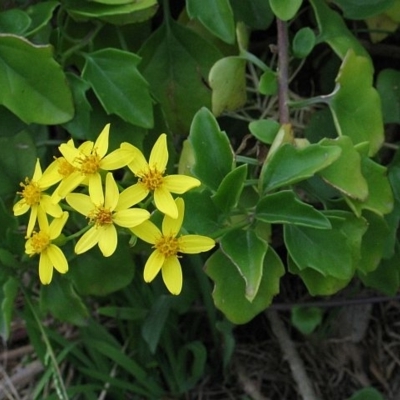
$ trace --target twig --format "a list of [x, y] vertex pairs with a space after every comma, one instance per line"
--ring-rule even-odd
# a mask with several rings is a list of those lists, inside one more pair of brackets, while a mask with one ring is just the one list
[[251, 399], [256, 400], [270, 400], [270, 399], [261, 394], [259, 390], [253, 380], [248, 377], [244, 370], [242, 366], [237, 363], [236, 368], [236, 370], [238, 375], [238, 379], [242, 387], [245, 392]]
[[267, 310], [266, 313], [267, 317], [270, 321], [271, 327], [278, 341], [282, 351], [289, 364], [293, 377], [297, 384], [300, 394], [304, 400], [318, 400], [305, 369], [303, 362], [298, 353], [293, 343], [288, 334], [288, 333], [277, 312], [273, 310]]

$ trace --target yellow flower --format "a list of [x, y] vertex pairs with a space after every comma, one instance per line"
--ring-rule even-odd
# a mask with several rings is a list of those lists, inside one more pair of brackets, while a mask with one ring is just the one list
[[132, 160], [133, 154], [120, 148], [106, 155], [108, 148], [110, 124], [107, 124], [102, 131], [94, 143], [90, 141], [84, 142], [78, 149], [68, 143], [60, 145], [59, 149], [67, 162], [76, 169], [64, 179], [63, 179], [57, 191], [57, 195], [63, 198], [86, 180], [89, 186], [89, 193], [96, 198], [102, 197], [102, 186], [100, 170], [105, 170], [109, 171], [121, 168], [125, 166]]
[[84, 233], [75, 246], [75, 251], [78, 255], [94, 247], [97, 243], [104, 257], [111, 256], [115, 251], [117, 244], [117, 231], [115, 225], [123, 227], [130, 228], [140, 224], [149, 218], [151, 214], [146, 210], [135, 208], [128, 208], [132, 205], [132, 200], [127, 198], [123, 191], [120, 195], [112, 173], [106, 175], [105, 194], [100, 186], [101, 192], [93, 192], [88, 196], [84, 194], [74, 193], [67, 195], [66, 200], [70, 206], [89, 219], [92, 226], [88, 231]]
[[165, 214], [162, 224], [162, 232], [151, 221], [146, 221], [138, 226], [130, 229], [135, 235], [146, 242], [152, 244], [155, 249], [148, 259], [144, 269], [144, 280], [149, 283], [154, 279], [161, 269], [163, 280], [168, 289], [172, 294], [177, 295], [181, 292], [182, 286], [182, 272], [178, 253], [194, 254], [207, 251], [211, 249], [215, 246], [215, 241], [209, 237], [198, 235], [190, 235], [178, 236], [183, 221], [184, 213], [184, 202], [182, 198], [177, 198], [175, 201], [178, 211], [178, 217], [174, 219]]
[[31, 235], [35, 224], [39, 214], [48, 214], [56, 218], [62, 217], [62, 208], [57, 204], [53, 204], [50, 196], [44, 193], [47, 188], [53, 184], [54, 179], [54, 175], [53, 171], [46, 171], [42, 173], [39, 159], [37, 159], [34, 172], [32, 179], [25, 178], [25, 181], [20, 183], [21, 187], [23, 188], [21, 192], [17, 192], [22, 198], [14, 205], [13, 209], [14, 215], [18, 216], [22, 215], [31, 210], [27, 228], [27, 238]]
[[25, 247], [25, 251], [30, 257], [36, 254], [40, 254], [39, 269], [39, 276], [42, 284], [48, 284], [51, 282], [53, 274], [53, 266], [59, 273], [63, 274], [68, 271], [68, 264], [65, 256], [59, 247], [52, 242], [59, 237], [64, 226], [68, 218], [68, 212], [63, 212], [60, 218], [54, 218], [50, 225], [49, 225], [45, 214], [39, 214], [39, 232], [34, 232], [30, 238], [26, 242]]
[[128, 188], [130, 195], [135, 198], [139, 198], [139, 201], [143, 200], [150, 192], [154, 192], [154, 201], [157, 208], [163, 213], [173, 218], [178, 218], [178, 211], [171, 193], [182, 194], [191, 189], [200, 185], [201, 183], [198, 179], [184, 175], [173, 175], [165, 176], [165, 172], [168, 160], [168, 151], [167, 147], [166, 134], [161, 134], [153, 147], [150, 156], [148, 163], [141, 151], [129, 143], [122, 143], [121, 148], [128, 150], [133, 154], [133, 160], [128, 164], [128, 168], [138, 177], [138, 183]]

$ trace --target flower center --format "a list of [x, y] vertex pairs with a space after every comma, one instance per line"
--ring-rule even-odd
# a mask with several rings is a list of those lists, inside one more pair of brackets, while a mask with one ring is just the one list
[[37, 183], [26, 178], [25, 183], [21, 182], [20, 185], [23, 189], [22, 192], [16, 192], [19, 194], [23, 197], [27, 205], [31, 206], [40, 203], [41, 194], [41, 190], [38, 184]]
[[91, 175], [97, 172], [100, 168], [100, 158], [96, 151], [94, 150], [93, 154], [88, 155], [84, 155], [76, 160], [80, 165], [79, 169], [82, 174], [87, 175]]
[[31, 244], [33, 249], [36, 254], [39, 254], [43, 252], [48, 246], [51, 243], [49, 235], [42, 231], [38, 231], [40, 232], [34, 232], [31, 238]]
[[179, 251], [179, 242], [177, 238], [173, 236], [163, 236], [156, 242], [154, 247], [159, 251], [167, 258], [172, 256], [176, 256]]
[[58, 173], [64, 177], [68, 177], [71, 173], [75, 171], [75, 167], [66, 160], [65, 158], [61, 157], [57, 159], [59, 160], [58, 168]]
[[153, 191], [157, 188], [161, 186], [163, 182], [163, 173], [159, 171], [155, 168], [154, 169], [150, 168], [146, 172], [142, 174], [139, 180], [149, 191]]
[[107, 208], [100, 206], [98, 207], [97, 207], [89, 213], [88, 218], [91, 220], [89, 221], [94, 223], [96, 227], [100, 227], [105, 225], [109, 225], [113, 223], [112, 218], [112, 212]]

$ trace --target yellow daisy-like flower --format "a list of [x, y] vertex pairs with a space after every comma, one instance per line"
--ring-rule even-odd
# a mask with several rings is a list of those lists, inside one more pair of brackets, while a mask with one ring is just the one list
[[86, 180], [89, 187], [89, 193], [96, 198], [102, 197], [102, 186], [100, 170], [105, 170], [109, 171], [121, 168], [125, 166], [132, 160], [133, 154], [120, 148], [107, 155], [108, 148], [110, 124], [107, 124], [102, 131], [94, 143], [90, 141], [84, 142], [78, 149], [68, 144], [63, 144], [58, 148], [67, 162], [76, 169], [64, 179], [63, 179], [57, 191], [57, 195], [63, 198]]
[[62, 208], [57, 204], [53, 204], [49, 195], [43, 192], [54, 183], [54, 171], [49, 170], [42, 173], [39, 159], [37, 159], [33, 176], [31, 179], [26, 178], [25, 181], [20, 183], [21, 187], [23, 188], [21, 192], [17, 192], [22, 198], [13, 207], [14, 215], [18, 216], [22, 215], [31, 210], [27, 228], [27, 238], [31, 235], [39, 214], [48, 214], [56, 218], [62, 217]]
[[166, 134], [161, 134], [153, 147], [150, 156], [148, 163], [141, 151], [134, 146], [128, 143], [122, 143], [121, 148], [125, 149], [132, 153], [134, 159], [128, 164], [128, 168], [138, 177], [138, 183], [128, 188], [130, 195], [141, 200], [143, 200], [150, 192], [154, 192], [154, 201], [158, 210], [172, 218], [178, 218], [178, 210], [171, 193], [182, 194], [191, 189], [200, 185], [201, 183], [198, 179], [184, 175], [170, 175], [166, 176], [165, 172], [168, 160], [168, 151], [167, 147]]
[[123, 191], [119, 194], [118, 187], [112, 174], [108, 173], [106, 176], [105, 191], [104, 196], [102, 186], [101, 193], [93, 192], [88, 196], [84, 194], [74, 193], [67, 195], [66, 200], [70, 206], [89, 219], [92, 226], [88, 231], [84, 233], [75, 246], [75, 253], [80, 254], [89, 250], [97, 244], [105, 257], [111, 256], [114, 252], [117, 246], [117, 231], [115, 225], [127, 228], [133, 227], [142, 223], [150, 217], [150, 213], [146, 210], [137, 208], [128, 208], [132, 205], [134, 200], [127, 198]]
[[178, 212], [178, 217], [174, 219], [165, 214], [162, 224], [162, 232], [151, 221], [146, 221], [138, 226], [130, 229], [134, 234], [144, 241], [152, 244], [155, 249], [148, 259], [144, 269], [144, 281], [151, 282], [161, 270], [163, 280], [167, 288], [172, 294], [177, 295], [181, 292], [182, 286], [182, 271], [178, 253], [194, 254], [207, 251], [211, 249], [215, 246], [215, 241], [209, 237], [198, 235], [190, 235], [178, 236], [183, 221], [184, 213], [184, 202], [182, 198], [177, 198], [175, 202]]
[[49, 225], [45, 214], [39, 214], [39, 232], [34, 232], [30, 238], [26, 242], [25, 247], [25, 251], [29, 256], [33, 256], [39, 254], [40, 258], [39, 265], [39, 276], [42, 284], [48, 284], [51, 282], [53, 274], [53, 267], [60, 273], [63, 274], [68, 271], [68, 263], [65, 256], [59, 247], [52, 242], [59, 237], [64, 226], [68, 218], [68, 212], [63, 212], [60, 218], [55, 218]]

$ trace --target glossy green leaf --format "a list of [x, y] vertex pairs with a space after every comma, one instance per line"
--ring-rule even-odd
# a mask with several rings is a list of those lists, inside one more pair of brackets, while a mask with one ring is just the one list
[[314, 31], [308, 27], [304, 27], [297, 31], [293, 39], [292, 47], [293, 55], [298, 58], [304, 58], [308, 56], [314, 48], [316, 41], [316, 37]]
[[25, 32], [25, 36], [31, 36], [38, 33], [42, 29], [48, 24], [49, 24], [53, 16], [54, 10], [60, 5], [59, 1], [46, 0], [48, 1], [37, 3], [38, 4], [33, 4], [26, 9], [26, 12], [31, 19], [31, 23], [27, 32]]
[[81, 298], [76, 293], [69, 280], [62, 277], [54, 277], [50, 285], [41, 285], [40, 296], [40, 301], [41, 307], [44, 311], [49, 312], [56, 318], [62, 321], [68, 322], [80, 326], [85, 325], [86, 321], [89, 316], [88, 311]]
[[266, 120], [259, 120], [250, 122], [249, 129], [252, 135], [260, 141], [266, 144], [272, 144], [280, 128], [280, 124], [271, 118]]
[[37, 156], [35, 146], [30, 135], [27, 132], [23, 131], [12, 137], [0, 138], [0, 169], [2, 172], [0, 183], [0, 195], [7, 195], [16, 192], [20, 188], [19, 183], [25, 180], [26, 177], [32, 177]]
[[[317, 42], [327, 42], [341, 59], [345, 57], [349, 49], [350, 48], [354, 50], [355, 54], [363, 56], [370, 60], [368, 53], [357, 38], [351, 33], [342, 17], [335, 11], [328, 6], [325, 0], [309, 0], [312, 6], [316, 17], [320, 32], [319, 36], [317, 38]], [[372, 61], [368, 67], [372, 68]]]
[[[350, 137], [343, 136], [336, 139], [324, 139], [319, 143], [324, 146], [339, 146], [342, 150], [340, 157], [329, 166], [318, 173], [326, 182], [345, 195], [355, 199], [363, 201], [368, 197], [368, 184], [362, 173], [362, 164], [360, 154], [354, 147]], [[350, 170], [352, 174], [348, 174]]]
[[276, 94], [278, 89], [278, 79], [277, 74], [273, 71], [269, 69], [265, 71], [261, 75], [258, 87], [259, 92], [262, 94], [271, 96]]
[[31, 20], [27, 13], [21, 10], [17, 9], [11, 9], [0, 13], [0, 33], [8, 33], [18, 35], [22, 35], [29, 27], [31, 23]]
[[117, 25], [122, 25], [142, 22], [152, 17], [156, 12], [158, 8], [157, 0], [141, 0], [131, 1], [125, 4], [102, 4], [98, 2], [90, 1], [83, 2], [80, 0], [66, 0], [65, 5], [68, 13], [76, 19], [87, 19], [98, 18], [106, 22]]
[[220, 131], [217, 121], [210, 111], [204, 108], [197, 112], [193, 120], [190, 131], [189, 140], [193, 149], [195, 160], [195, 164], [192, 169], [193, 174], [198, 178], [213, 191], [217, 191], [219, 186], [224, 178], [232, 169], [234, 165], [234, 155], [228, 138], [225, 132]]
[[376, 15], [380, 14], [386, 10], [393, 5], [395, 0], [333, 0], [333, 2], [339, 6], [342, 10], [345, 18], [353, 19], [358, 20], [362, 20], [370, 17]]
[[270, 223], [274, 223], [293, 224], [312, 227], [319, 229], [331, 229], [331, 224], [328, 218], [323, 214], [310, 205], [300, 201], [293, 191], [289, 190], [279, 191], [279, 192], [267, 195], [262, 198], [257, 205], [255, 215], [255, 219]]
[[234, 230], [223, 236], [220, 242], [221, 249], [223, 252], [237, 268], [241, 276], [245, 282], [245, 296], [248, 301], [252, 302], [257, 294], [260, 284], [263, 272], [263, 262], [268, 249], [268, 244], [257, 236], [253, 230]]
[[380, 95], [382, 107], [383, 119], [384, 123], [400, 123], [400, 71], [392, 69], [383, 69], [378, 75], [376, 86], [378, 91]]
[[351, 396], [348, 400], [384, 400], [384, 398], [380, 392], [374, 388], [372, 387], [368, 387], [360, 390], [359, 390]]
[[317, 144], [313, 144], [303, 148], [297, 148], [290, 144], [283, 144], [264, 165], [262, 169], [260, 178], [261, 190], [264, 193], [280, 187], [290, 185], [306, 179], [333, 163], [341, 155], [341, 150], [339, 146], [335, 147], [328, 147]]
[[233, 16], [233, 12], [229, 2], [229, 0], [222, 0], [218, 1], [210, 0], [204, 0], [200, 2], [196, 0], [188, 0], [186, 5], [188, 14], [191, 18], [196, 18], [204, 24], [209, 30], [211, 32], [225, 42], [232, 44], [235, 42], [235, 24]]
[[245, 296], [245, 282], [237, 268], [221, 250], [217, 250], [207, 261], [205, 271], [208, 276], [214, 281], [215, 287], [212, 295], [217, 308], [222, 311], [229, 320], [236, 324], [243, 324], [249, 321], [271, 304], [273, 297], [279, 293], [279, 282], [285, 271], [284, 267], [280, 259], [272, 248], [269, 248], [265, 256], [261, 281], [257, 295], [251, 303]]
[[229, 212], [232, 208], [236, 206], [238, 202], [244, 186], [244, 182], [247, 176], [247, 164], [243, 164], [230, 172], [225, 176], [218, 188], [216, 192], [212, 197], [215, 204], [224, 212]]
[[346, 201], [355, 213], [357, 215], [361, 215], [361, 210], [369, 210], [381, 216], [382, 216], [391, 212], [393, 208], [394, 202], [392, 190], [387, 174], [387, 168], [379, 164], [367, 157], [362, 157], [361, 166], [362, 175], [365, 177], [368, 185], [368, 197], [363, 201], [352, 199], [346, 196]]
[[370, 67], [370, 61], [366, 58], [357, 55], [350, 49], [343, 62], [336, 80], [337, 86], [335, 90], [330, 96], [325, 97], [333, 114], [338, 134], [351, 137], [354, 144], [365, 142], [369, 142], [370, 146], [369, 155], [372, 156], [379, 150], [384, 140], [384, 131], [380, 99], [378, 92], [372, 85], [373, 81], [373, 71]]
[[183, 134], [187, 133], [194, 116], [199, 109], [204, 106], [211, 108], [211, 91], [207, 84], [207, 80], [210, 69], [222, 55], [219, 51], [204, 39], [192, 31], [168, 19], [163, 25], [152, 34], [141, 49], [140, 54], [143, 58], [141, 64], [141, 70], [151, 86], [151, 91], [161, 105], [170, 129], [175, 133]]
[[301, 5], [303, 0], [269, 0], [270, 5], [272, 10], [276, 16], [280, 19], [284, 21], [291, 19], [295, 16], [299, 9]]
[[230, 0], [231, 5], [235, 16], [236, 21], [240, 21], [244, 22], [247, 26], [256, 30], [263, 30], [269, 27], [274, 19], [274, 15], [272, 11], [270, 6], [269, 1], [261, 0]]
[[36, 46], [24, 39], [13, 35], [0, 35], [0, 88], [0, 102], [26, 123], [53, 124], [58, 124], [68, 121], [73, 117], [74, 111], [71, 92], [66, 82], [65, 76], [59, 64], [53, 59], [51, 46]]
[[[0, 243], [6, 244], [6, 241], [8, 232], [11, 231], [17, 232], [18, 226], [17, 219], [10, 211], [9, 207], [6, 206], [0, 196]], [[15, 266], [15, 260], [13, 255], [11, 258], [13, 262], [12, 266]], [[16, 243], [13, 243], [13, 249], [17, 249], [18, 247]], [[0, 256], [0, 262], [3, 262], [1, 258]]]
[[313, 296], [325, 296], [334, 294], [346, 287], [352, 278], [352, 277], [345, 279], [339, 279], [329, 275], [325, 275], [311, 268], [307, 268], [300, 270], [293, 260], [289, 257], [288, 262], [288, 267], [290, 272], [300, 276], [310, 294]]
[[10, 137], [15, 135], [28, 126], [22, 121], [13, 113], [5, 107], [0, 105], [0, 137]]
[[121, 243], [122, 239], [121, 237], [117, 249], [113, 255], [109, 257], [103, 257], [99, 250], [96, 248], [87, 252], [72, 260], [69, 264], [69, 270], [68, 274], [75, 286], [79, 294], [84, 295], [89, 295], [104, 296], [116, 291], [128, 285], [133, 279], [135, 268], [129, 249]]
[[292, 325], [296, 328], [302, 333], [306, 335], [311, 334], [322, 321], [323, 313], [321, 308], [315, 307], [308, 307], [294, 306], [291, 311], [291, 321]]
[[6, 280], [1, 282], [0, 293], [1, 314], [0, 315], [0, 335], [4, 343], [9, 339], [11, 331], [11, 324], [13, 320], [15, 307], [15, 300], [17, 296], [18, 292], [19, 284], [18, 280], [10, 276]]
[[85, 55], [86, 62], [82, 74], [83, 78], [89, 82], [100, 102], [108, 113], [114, 113], [126, 121], [145, 128], [149, 128], [153, 126], [153, 113], [152, 102], [147, 82], [142, 76], [136, 68], [141, 59], [135, 54], [112, 48], [104, 49]]
[[218, 60], [211, 68], [208, 79], [210, 87], [212, 88], [212, 110], [214, 115], [218, 116], [224, 111], [232, 111], [237, 109], [244, 105], [247, 99], [246, 92], [246, 78], [245, 74], [246, 64], [246, 60], [240, 57], [232, 56]]
[[88, 0], [91, 1], [98, 3], [112, 5], [116, 6], [117, 5], [132, 3], [134, 1], [130, 0]]

